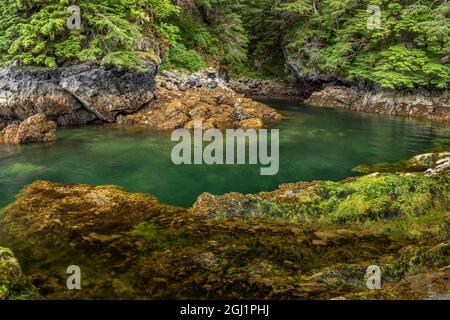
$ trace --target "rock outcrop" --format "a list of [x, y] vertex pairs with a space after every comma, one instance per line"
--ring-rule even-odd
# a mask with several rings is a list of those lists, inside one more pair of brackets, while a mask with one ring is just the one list
[[118, 114], [123, 114], [132, 113], [138, 110], [143, 106], [154, 98], [156, 89], [155, 84], [156, 66], [152, 65], [147, 72], [125, 71], [115, 68], [105, 68], [88, 65], [80, 65], [62, 70], [59, 83], [62, 88], [74, 96], [88, 110], [94, 114], [101, 120], [109, 122], [114, 122]]
[[3, 222], [9, 226], [9, 230], [19, 240], [34, 239], [43, 243], [67, 246], [71, 241], [74, 245], [90, 237], [105, 238], [113, 234], [130, 230], [135, 224], [157, 216], [162, 212], [167, 213], [179, 211], [176, 207], [167, 206], [159, 203], [156, 198], [146, 194], [130, 193], [116, 186], [64, 185], [41, 181], [36, 181], [21, 191], [21, 199], [9, 206]]
[[19, 264], [12, 251], [6, 248], [0, 247], [0, 300], [29, 300], [38, 298], [38, 294], [36, 288], [32, 286], [24, 275]]
[[[27, 271], [46, 298], [63, 299], [348, 299], [422, 299], [448, 296], [448, 259], [450, 252], [449, 233], [450, 213], [448, 205], [450, 172], [446, 170], [433, 176], [401, 173], [372, 175], [348, 179], [340, 182], [322, 181], [289, 183], [274, 191], [250, 195], [234, 193], [221, 196], [203, 194], [189, 210], [162, 205], [153, 196], [132, 193], [110, 186], [64, 185], [41, 181], [35, 182], [23, 189], [14, 202], [5, 209], [0, 224], [8, 246], [25, 259]], [[69, 264], [79, 265], [83, 273], [82, 290], [68, 291], [65, 285], [67, 275], [63, 272]], [[382, 290], [368, 290], [366, 286], [366, 270], [371, 264], [382, 267]]]
[[305, 103], [319, 107], [326, 107], [379, 114], [384, 115], [388, 115], [410, 117], [435, 121], [450, 122], [450, 94], [448, 90], [434, 95], [425, 92], [422, 94], [413, 94], [384, 91], [367, 91], [354, 88], [339, 86], [327, 86], [323, 90], [313, 93]]
[[430, 153], [418, 155], [414, 157], [407, 162], [407, 165], [412, 167], [427, 168], [425, 172], [426, 175], [434, 175], [444, 171], [450, 169], [450, 152], [438, 152], [434, 153]]
[[50, 119], [61, 125], [80, 125], [97, 120], [113, 122], [118, 114], [134, 112], [153, 99], [155, 92], [155, 76], [157, 67], [153, 64], [149, 65], [147, 72], [127, 71], [112, 67], [105, 68], [95, 64], [83, 64], [69, 67], [51, 69], [45, 68], [39, 69], [9, 66], [0, 71], [0, 129], [9, 124], [20, 122], [37, 113], [43, 113]]
[[23, 144], [39, 142], [42, 143], [48, 143], [56, 141], [56, 123], [53, 121], [48, 121], [46, 115], [41, 113], [28, 118], [19, 124], [12, 124], [8, 126], [0, 132], [0, 144]]
[[247, 78], [239, 78], [235, 79], [230, 79], [227, 84], [232, 89], [237, 92], [245, 95], [251, 97], [278, 98], [298, 99], [302, 100], [307, 97], [305, 92], [302, 87], [298, 86], [287, 81], [277, 80], [263, 80]]
[[232, 127], [258, 128], [262, 126], [264, 121], [271, 121], [281, 119], [281, 115], [271, 108], [263, 104], [247, 98], [228, 89], [216, 88], [212, 89], [200, 87], [183, 90], [171, 90], [160, 88], [158, 92], [158, 99], [153, 101], [145, 108], [133, 114], [118, 117], [117, 123], [126, 125], [135, 124], [145, 125], [162, 129], [170, 129], [183, 128], [192, 129], [196, 123], [202, 122], [203, 129], [215, 128]]

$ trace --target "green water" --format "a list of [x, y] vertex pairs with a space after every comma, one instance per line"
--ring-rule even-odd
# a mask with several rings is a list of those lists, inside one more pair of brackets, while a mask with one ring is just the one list
[[152, 130], [110, 126], [97, 126], [58, 129], [58, 141], [51, 145], [0, 146], [0, 208], [12, 201], [22, 187], [37, 179], [42, 179], [64, 183], [112, 184], [121, 186], [131, 191], [152, 193], [165, 203], [190, 206], [202, 192], [221, 194], [232, 191], [247, 193], [272, 190], [282, 183], [310, 180], [339, 180], [355, 174], [352, 169], [358, 165], [403, 160], [419, 153], [450, 145], [450, 127], [446, 125], [343, 111], [307, 107], [296, 102], [276, 101], [265, 101], [281, 111], [287, 120], [270, 125], [280, 129], [280, 170], [276, 176], [261, 176], [259, 165], [187, 165], [175, 166], [170, 159], [171, 151], [175, 143], [170, 141], [170, 133], [163, 133]]

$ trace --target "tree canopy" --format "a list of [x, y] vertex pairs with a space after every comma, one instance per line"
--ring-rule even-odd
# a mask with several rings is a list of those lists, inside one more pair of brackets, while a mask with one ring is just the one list
[[[420, 86], [447, 88], [450, 83], [450, 68], [448, 62], [450, 50], [450, 2], [443, 0], [172, 0], [0, 0], [0, 64], [15, 62], [25, 65], [59, 66], [68, 62], [95, 61], [130, 68], [141, 66], [145, 60], [162, 58], [163, 68], [179, 68], [194, 71], [210, 65], [219, 65], [222, 70], [235, 74], [259, 77], [280, 77], [283, 73], [286, 52], [305, 63], [302, 71], [306, 73], [312, 70], [338, 79], [353, 80], [364, 78], [387, 88], [412, 88]], [[70, 13], [67, 9], [71, 4], [81, 8], [82, 20], [81, 29], [68, 29], [65, 25]], [[370, 17], [369, 6], [379, 6], [381, 22], [379, 28], [369, 28], [367, 24]]]

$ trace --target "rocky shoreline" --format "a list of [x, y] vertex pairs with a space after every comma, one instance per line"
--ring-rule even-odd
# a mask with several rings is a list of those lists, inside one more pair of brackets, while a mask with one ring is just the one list
[[265, 105], [235, 92], [228, 85], [218, 74], [214, 68], [192, 74], [175, 71], [163, 71], [156, 77], [157, 89], [157, 97], [136, 113], [118, 116], [117, 123], [121, 125], [143, 125], [164, 130], [180, 128], [193, 129], [196, 123], [202, 123], [203, 129], [236, 127], [241, 128], [261, 128], [265, 122], [280, 120], [281, 116], [277, 111]]
[[[74, 299], [94, 298], [131, 299], [361, 299], [446, 299], [450, 290], [448, 258], [450, 254], [449, 231], [450, 170], [442, 168], [431, 173], [417, 172], [376, 173], [339, 182], [321, 181], [292, 183], [280, 186], [277, 190], [250, 195], [234, 193], [218, 196], [203, 194], [190, 209], [163, 205], [150, 195], [129, 192], [114, 186], [63, 185], [38, 180], [24, 188], [14, 203], [4, 209], [0, 226], [3, 234], [2, 244], [14, 248], [43, 298]], [[83, 273], [83, 291], [67, 291], [64, 286], [65, 270], [68, 264], [78, 263]], [[382, 271], [383, 289], [372, 291], [365, 286], [367, 265], [379, 265]], [[435, 170], [448, 155], [436, 153], [416, 157], [408, 163]], [[0, 276], [11, 269], [0, 263]]]
[[143, 124], [157, 127], [161, 129], [172, 129], [180, 127], [192, 127], [191, 123], [195, 120], [202, 120], [206, 122], [206, 127], [219, 127], [225, 123], [235, 126], [260, 128], [266, 120], [279, 120], [281, 116], [276, 111], [249, 99], [253, 97], [298, 99], [308, 104], [319, 107], [327, 107], [387, 115], [402, 116], [444, 122], [450, 122], [450, 94], [446, 91], [436, 94], [421, 92], [412, 94], [384, 91], [368, 91], [351, 87], [337, 86], [326, 86], [321, 91], [317, 81], [308, 85], [308, 81], [289, 83], [288, 81], [258, 80], [247, 78], [231, 79], [227, 80], [221, 77], [215, 69], [209, 69], [190, 74], [177, 71], [158, 71], [158, 66], [150, 62], [145, 72], [119, 69], [115, 67], [105, 68], [93, 63], [53, 69], [36, 69], [10, 66], [0, 70], [0, 130], [9, 125], [18, 125], [28, 118], [37, 114], [42, 114], [59, 126], [95, 123]]
[[438, 92], [434, 94], [424, 91], [413, 94], [390, 91], [373, 91], [361, 90], [353, 87], [335, 86], [326, 86], [323, 90], [315, 92], [304, 102], [315, 107], [325, 107], [384, 115], [408, 117], [439, 122], [450, 122], [450, 95], [449, 91]]
[[196, 123], [201, 123], [203, 129], [236, 127], [245, 129], [250, 128], [261, 128], [265, 122], [270, 121], [280, 120], [281, 116], [277, 111], [260, 103], [229, 90], [219, 88], [209, 89], [200, 87], [182, 90], [170, 90], [162, 88], [158, 91], [158, 98], [143, 109], [133, 114], [120, 116], [116, 122], [120, 125], [143, 125], [164, 130], [182, 128], [193, 129]]

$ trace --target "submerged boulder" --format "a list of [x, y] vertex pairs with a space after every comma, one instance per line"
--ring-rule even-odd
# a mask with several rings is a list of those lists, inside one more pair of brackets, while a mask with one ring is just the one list
[[13, 123], [0, 132], [0, 143], [9, 144], [22, 144], [39, 142], [44, 143], [54, 142], [56, 139], [56, 123], [53, 121], [48, 121], [46, 115], [41, 113], [30, 117], [18, 125]]
[[381, 91], [377, 92], [355, 89], [357, 88], [338, 86], [327, 86], [323, 90], [315, 92], [305, 102], [313, 106], [334, 108], [378, 114], [409, 117], [445, 122], [450, 122], [450, 96], [449, 91], [444, 91], [439, 93], [433, 94], [426, 92], [413, 94], [390, 91]]

